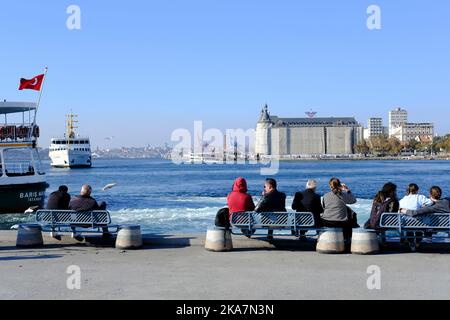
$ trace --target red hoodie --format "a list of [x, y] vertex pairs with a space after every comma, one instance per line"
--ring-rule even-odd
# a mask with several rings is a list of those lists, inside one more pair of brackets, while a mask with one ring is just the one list
[[233, 191], [228, 195], [227, 200], [229, 209], [230, 217], [230, 221], [232, 213], [237, 212], [253, 211], [255, 208], [255, 206], [251, 196], [247, 192], [247, 184], [245, 179], [240, 177], [235, 180], [233, 187]]

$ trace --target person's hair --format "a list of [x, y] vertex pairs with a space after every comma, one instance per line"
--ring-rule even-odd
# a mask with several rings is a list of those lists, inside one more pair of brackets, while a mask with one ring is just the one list
[[430, 190], [430, 196], [437, 200], [440, 200], [442, 196], [442, 189], [438, 186], [432, 186]]
[[341, 192], [341, 188], [342, 186], [340, 180], [337, 178], [334, 177], [330, 179], [329, 184], [331, 191], [336, 194]]
[[390, 198], [392, 199], [395, 198], [395, 194], [397, 189], [397, 186], [393, 183], [391, 182], [387, 182], [383, 187], [377, 194], [374, 200], [379, 203], [382, 203], [385, 199]]
[[58, 191], [67, 193], [68, 191], [68, 187], [65, 185], [61, 185], [60, 187], [59, 185]]
[[407, 193], [408, 195], [413, 194], [413, 195], [418, 193], [419, 189], [418, 185], [414, 183], [413, 183], [409, 184], [409, 185], [407, 189]]
[[306, 186], [307, 189], [315, 189], [317, 187], [317, 183], [316, 180], [311, 179], [307, 181]]
[[85, 195], [89, 196], [91, 194], [92, 190], [91, 186], [89, 185], [83, 185], [81, 189], [80, 195]]
[[266, 180], [266, 184], [267, 183], [272, 186], [272, 188], [276, 190], [277, 188], [277, 183], [275, 179], [271, 178], [267, 178]]

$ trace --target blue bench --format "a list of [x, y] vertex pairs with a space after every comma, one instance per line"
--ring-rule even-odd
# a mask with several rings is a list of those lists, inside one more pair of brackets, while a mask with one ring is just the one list
[[97, 233], [110, 234], [110, 228], [114, 228], [112, 232], [118, 232], [120, 226], [111, 224], [111, 220], [110, 213], [105, 210], [79, 212], [70, 210], [37, 210], [35, 217], [36, 223], [40, 224], [43, 231], [47, 231], [51, 233], [51, 237], [59, 238], [58, 232], [72, 232], [72, 237], [77, 238], [79, 233]]
[[315, 226], [315, 220], [313, 214], [309, 212], [259, 212], [261, 213], [253, 212], [239, 212], [234, 214], [233, 212], [230, 223], [233, 234], [251, 236], [251, 232], [239, 232], [235, 229], [246, 230], [287, 230], [292, 232], [289, 234], [279, 234], [282, 235], [291, 235], [300, 236], [300, 231], [316, 231], [316, 236], [318, 230], [323, 229]]
[[417, 246], [417, 240], [425, 238], [430, 239], [432, 242], [438, 240], [445, 240], [450, 238], [450, 213], [441, 213], [413, 216], [397, 213], [383, 213], [380, 219], [380, 227], [381, 241], [385, 242], [392, 237], [387, 237], [386, 231], [392, 231], [399, 236], [400, 242], [407, 240], [408, 239], [412, 250], [415, 250]]

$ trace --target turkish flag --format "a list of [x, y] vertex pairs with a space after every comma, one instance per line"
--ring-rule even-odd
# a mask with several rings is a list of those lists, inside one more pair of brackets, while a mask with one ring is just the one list
[[38, 91], [40, 91], [43, 82], [44, 76], [44, 74], [41, 74], [29, 80], [22, 78], [20, 79], [20, 83], [19, 90], [30, 89]]

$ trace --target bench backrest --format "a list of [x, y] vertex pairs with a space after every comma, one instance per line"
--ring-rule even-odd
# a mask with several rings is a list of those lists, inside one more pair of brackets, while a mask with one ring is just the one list
[[46, 223], [54, 225], [62, 224], [79, 225], [93, 224], [96, 225], [106, 225], [111, 224], [111, 218], [109, 212], [105, 210], [80, 212], [69, 210], [38, 210], [36, 213], [36, 222], [42, 223]]
[[312, 213], [308, 212], [259, 212], [261, 213], [253, 212], [239, 212], [232, 214], [231, 225], [234, 227], [245, 227], [250, 225], [254, 228], [263, 227], [281, 227], [303, 227], [307, 228], [310, 227], [314, 227], [315, 223], [314, 217]]
[[382, 228], [393, 228], [416, 229], [439, 229], [446, 230], [450, 229], [450, 213], [442, 213], [430, 214], [414, 216], [414, 217], [403, 214], [395, 213], [385, 213], [381, 215], [380, 226]]

